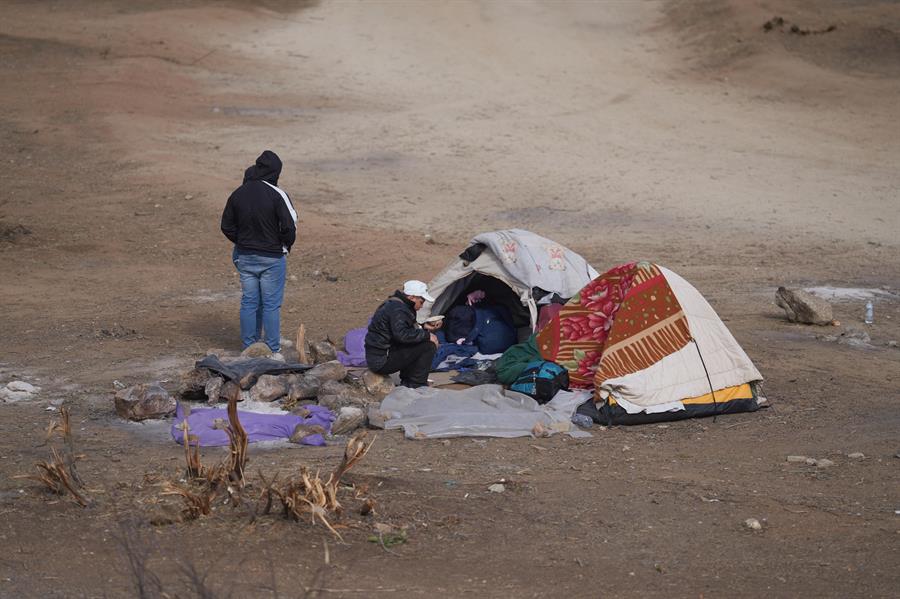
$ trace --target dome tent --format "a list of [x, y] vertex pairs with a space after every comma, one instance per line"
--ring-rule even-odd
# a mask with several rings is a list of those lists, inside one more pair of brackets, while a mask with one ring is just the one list
[[757, 384], [763, 377], [708, 303], [692, 285], [670, 270], [647, 262], [635, 262], [613, 268], [592, 281], [577, 293], [536, 337], [536, 345], [543, 358], [560, 364], [568, 369], [572, 388], [594, 388], [595, 418], [601, 422], [629, 424], [756, 410], [765, 400], [757, 395]]
[[435, 299], [432, 305], [419, 310], [420, 321], [432, 315], [444, 314], [470, 292], [479, 289], [484, 290], [493, 301], [507, 305], [514, 318], [516, 326], [534, 328], [538, 318], [538, 304], [548, 302], [555, 298], [564, 301], [576, 293], [598, 274], [581, 256], [560, 244], [531, 232], [519, 229], [512, 229], [480, 234], [473, 238], [466, 250], [435, 277], [428, 285], [429, 292]]

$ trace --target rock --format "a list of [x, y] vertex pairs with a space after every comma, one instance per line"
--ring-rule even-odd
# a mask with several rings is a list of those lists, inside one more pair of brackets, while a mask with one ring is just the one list
[[814, 458], [806, 458], [805, 463], [808, 465], [816, 465], [817, 460]]
[[805, 463], [809, 459], [805, 456], [799, 455], [788, 455], [787, 458], [787, 462], [792, 463]]
[[338, 435], [347, 434], [358, 428], [365, 426], [366, 420], [365, 412], [361, 408], [349, 406], [340, 408], [336, 419], [332, 425], [332, 435]]
[[897, 348], [898, 346], [898, 342], [895, 340], [891, 340], [886, 343], [886, 344], [888, 347]]
[[192, 401], [203, 401], [207, 399], [205, 388], [208, 381], [213, 375], [207, 368], [194, 368], [182, 374], [175, 395], [177, 399]]
[[424, 237], [424, 242], [427, 244], [432, 245], [436, 243], [436, 242], [432, 234], [425, 234]]
[[225, 382], [223, 378], [217, 376], [213, 376], [208, 380], [204, 390], [207, 399], [207, 403], [214, 404], [218, 402]]
[[248, 357], [252, 358], [265, 357], [271, 357], [272, 352], [264, 342], [256, 342], [244, 349], [241, 353], [241, 357]]
[[37, 392], [41, 389], [33, 385], [24, 381], [15, 380], [7, 383], [6, 388], [12, 391], [17, 392], [23, 392], [31, 394]]
[[313, 377], [321, 382], [332, 381], [342, 381], [347, 375], [347, 370], [345, 366], [336, 360], [326, 362], [318, 364], [306, 372], [306, 376]]
[[270, 402], [287, 395], [289, 388], [289, 375], [274, 375], [264, 374], [259, 377], [256, 383], [250, 390], [251, 401]]
[[818, 468], [828, 468], [834, 465], [835, 463], [828, 459], [820, 459], [815, 461], [815, 466]]
[[865, 459], [866, 456], [861, 452], [854, 452], [848, 454], [847, 457], [851, 459], [860, 460]]
[[743, 523], [744, 526], [749, 529], [755, 531], [759, 531], [763, 528], [761, 523], [755, 518], [747, 518]]
[[367, 414], [368, 426], [371, 428], [384, 429], [385, 423], [386, 420], [390, 419], [390, 414], [387, 414], [381, 411], [381, 403], [372, 403], [367, 406]]
[[174, 413], [176, 409], [176, 402], [162, 386], [157, 383], [149, 383], [135, 386], [118, 391], [115, 395], [115, 410], [120, 417], [135, 421], [164, 417]]
[[[321, 396], [331, 396], [338, 397], [342, 400], [340, 406], [352, 405], [358, 407], [365, 408], [375, 400], [368, 393], [365, 389], [336, 381], [324, 381], [319, 390], [320, 403], [322, 405]], [[334, 409], [330, 405], [329, 409]]]
[[326, 340], [321, 341], [310, 344], [310, 359], [316, 364], [332, 361], [337, 359], [335, 347], [331, 341], [326, 339]]
[[240, 388], [238, 384], [232, 381], [226, 381], [219, 392], [219, 399], [226, 402], [230, 401], [233, 397], [237, 401], [244, 401], [245, 399], [249, 399], [249, 394], [245, 398], [244, 393]]
[[256, 383], [258, 379], [259, 375], [256, 371], [250, 370], [239, 380], [238, 379], [237, 383], [242, 390], [247, 391], [251, 389]]
[[289, 440], [293, 443], [300, 443], [305, 438], [311, 435], [319, 434], [324, 436], [326, 433], [325, 429], [319, 425], [298, 424], [294, 430]]
[[366, 390], [375, 398], [379, 401], [383, 399], [389, 393], [394, 390], [395, 386], [390, 378], [373, 372], [369, 370], [365, 370], [362, 376], [362, 382]]
[[8, 402], [16, 402], [31, 399], [36, 393], [40, 391], [40, 388], [23, 381], [13, 380], [0, 389], [0, 400]]
[[850, 327], [848, 329], [838, 335], [817, 336], [817, 338], [824, 341], [833, 342], [853, 347], [862, 348], [872, 348], [870, 343], [871, 339], [868, 333], [862, 330]]
[[494, 484], [493, 484], [488, 487], [488, 491], [494, 493], [501, 493], [505, 492], [505, 485], [500, 483], [496, 483]]
[[17, 391], [13, 391], [5, 387], [0, 388], [0, 400], [11, 403], [30, 399], [33, 395], [26, 392]]
[[290, 384], [288, 396], [291, 401], [295, 401], [314, 398], [319, 394], [319, 390], [321, 386], [321, 381], [315, 377], [301, 374], [290, 375]]
[[841, 344], [856, 347], [868, 347], [871, 340], [870, 335], [864, 330], [854, 327], [847, 327], [840, 335], [834, 336], [829, 336], [825, 339], [828, 341], [835, 341]]
[[343, 396], [330, 394], [320, 394], [317, 399], [319, 405], [323, 406], [335, 413], [339, 413], [341, 408], [350, 406], [351, 402]]
[[286, 363], [294, 364], [300, 362], [299, 357], [299, 352], [295, 348], [291, 347], [284, 347], [283, 345], [281, 352], [283, 356]]
[[303, 418], [309, 418], [313, 413], [308, 407], [308, 405], [315, 405], [315, 402], [309, 402], [298, 406], [290, 410], [290, 413], [294, 415], [300, 416]]
[[790, 290], [780, 286], [775, 293], [775, 304], [784, 309], [789, 321], [807, 324], [826, 325], [832, 324], [833, 316], [832, 308], [829, 302], [800, 289]]

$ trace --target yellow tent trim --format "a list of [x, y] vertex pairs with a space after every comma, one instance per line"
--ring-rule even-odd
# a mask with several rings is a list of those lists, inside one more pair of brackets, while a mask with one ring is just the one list
[[[735, 400], [750, 399], [754, 396], [749, 382], [743, 384], [721, 389], [715, 391], [715, 403], [724, 403]], [[701, 396], [687, 398], [680, 400], [684, 405], [709, 404], [714, 403], [713, 398], [713, 394], [709, 393]], [[610, 395], [609, 400], [609, 405], [616, 405], [614, 398]]]

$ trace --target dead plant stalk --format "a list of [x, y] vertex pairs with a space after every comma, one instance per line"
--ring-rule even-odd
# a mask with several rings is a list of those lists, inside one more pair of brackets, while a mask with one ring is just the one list
[[76, 469], [76, 462], [81, 456], [76, 455], [70, 420], [70, 414], [68, 408], [61, 406], [59, 420], [51, 420], [46, 435], [48, 442], [56, 433], [63, 438], [64, 446], [62, 455], [55, 447], [51, 447], [51, 461], [40, 461], [35, 464], [38, 470], [38, 475], [29, 475], [26, 477], [40, 482], [52, 492], [59, 495], [69, 492], [78, 504], [85, 508], [91, 501], [80, 490], [85, 486]]

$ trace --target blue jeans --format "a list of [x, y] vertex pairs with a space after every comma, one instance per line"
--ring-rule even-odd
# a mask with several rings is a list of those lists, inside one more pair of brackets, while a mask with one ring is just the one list
[[280, 351], [280, 310], [283, 299], [286, 271], [286, 257], [271, 257], [242, 253], [235, 250], [233, 254], [233, 261], [240, 276], [242, 295], [240, 311], [240, 334], [244, 348], [260, 340], [264, 331], [266, 344], [272, 352]]

